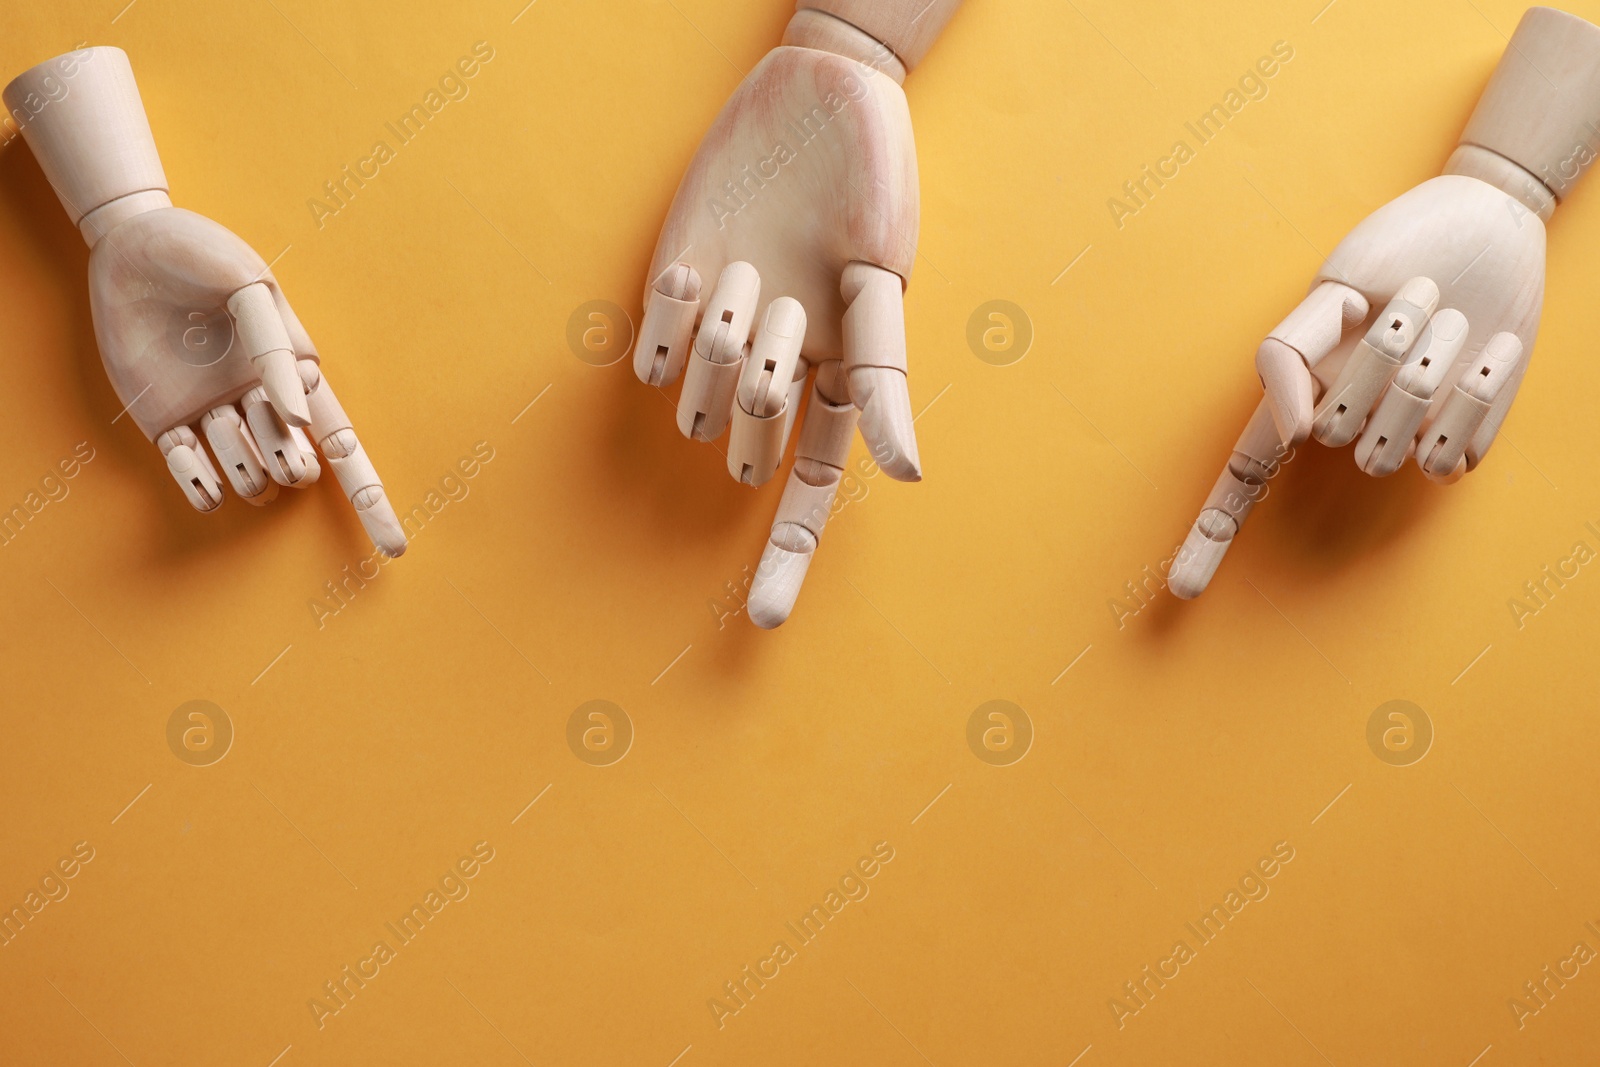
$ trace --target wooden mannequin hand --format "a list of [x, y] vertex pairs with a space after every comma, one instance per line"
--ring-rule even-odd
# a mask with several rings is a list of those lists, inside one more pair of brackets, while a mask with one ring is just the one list
[[857, 423], [878, 465], [896, 480], [915, 481], [922, 477], [907, 385], [902, 296], [917, 250], [919, 195], [914, 143], [905, 95], [896, 80], [904, 68], [886, 51], [878, 65], [821, 48], [786, 45], [767, 55], [740, 87], [713, 125], [683, 179], [657, 246], [647, 283], [646, 310], [633, 366], [646, 384], [666, 387], [688, 370], [677, 407], [679, 429], [690, 438], [713, 442], [730, 426], [728, 472], [743, 483], [757, 487], [775, 475], [804, 395], [808, 370], [816, 371], [794, 464], [749, 600], [751, 619], [765, 629], [788, 618], [828, 517]]
[[1356, 464], [1374, 477], [1388, 476], [1412, 458], [1433, 481], [1453, 482], [1478, 465], [1490, 448], [1520, 387], [1537, 334], [1544, 293], [1546, 222], [1600, 153], [1600, 27], [1548, 7], [1526, 12], [1441, 177], [1422, 184], [1361, 222], [1328, 258], [1309, 297], [1264, 341], [1255, 360], [1265, 394], [1167, 575], [1173, 594], [1188, 600], [1203, 592], [1251, 510], [1297, 446], [1310, 435], [1335, 448], [1355, 441]]
[[1257, 367], [1266, 393], [1172, 567], [1168, 584], [1181, 599], [1202, 593], [1245, 519], [1296, 447], [1312, 436], [1333, 448], [1356, 442], [1355, 461], [1367, 474], [1384, 478], [1412, 459], [1435, 481], [1452, 482], [1477, 465], [1489, 449], [1519, 388], [1537, 333], [1544, 289], [1545, 229], [1539, 216], [1506, 192], [1474, 177], [1447, 173], [1412, 190], [1366, 219], [1330, 254], [1309, 297], [1270, 334], [1257, 353]]
[[307, 431], [325, 456], [376, 546], [389, 556], [400, 556], [407, 546], [404, 532], [370, 461], [319, 366], [319, 356], [266, 264], [245, 242], [220, 225], [195, 213], [168, 206], [145, 211], [121, 222], [96, 244], [90, 256], [90, 296], [97, 341], [109, 378], [131, 417], [162, 452], [185, 495], [199, 511], [212, 511], [222, 503], [221, 479], [198, 439], [204, 435], [233, 490], [252, 504], [265, 504], [276, 496], [277, 486], [306, 487], [318, 480], [320, 468]]
[[[101, 359], [125, 411], [158, 448], [193, 507], [211, 512], [223, 502], [218, 466], [239, 495], [255, 505], [273, 500], [279, 486], [307, 487], [320, 476], [314, 439], [376, 545], [385, 554], [398, 557], [406, 547], [405, 533], [351, 424], [319, 368], [318, 355], [263, 259], [241, 239], [208, 218], [171, 206], [167, 184], [126, 54], [117, 48], [98, 47], [64, 55], [27, 71], [8, 86], [3, 96], [62, 203], [92, 249], [88, 266], [91, 307]], [[199, 440], [203, 435], [217, 457], [215, 466]]]
[[[1517, 392], [1536, 338], [1544, 290], [1545, 230], [1542, 219], [1516, 198], [1476, 178], [1449, 173], [1419, 186], [1366, 219], [1336, 248], [1319, 274], [1317, 290], [1258, 350], [1257, 364], [1280, 439], [1293, 447], [1311, 436], [1334, 448], [1360, 437], [1355, 460], [1369, 475], [1388, 476], [1413, 455], [1427, 476], [1447, 482], [1476, 467], [1488, 450]], [[1469, 438], [1459, 438], [1444, 460], [1431, 446], [1432, 428], [1453, 395], [1445, 385], [1457, 382], [1465, 369], [1484, 377], [1475, 357], [1487, 348], [1503, 358], [1490, 367], [1492, 384], [1466, 383], [1493, 404]], [[1430, 403], [1421, 427], [1380, 417], [1387, 394], [1399, 390]], [[1339, 341], [1339, 329], [1366, 320], [1369, 307], [1376, 314], [1368, 338], [1355, 333]], [[1367, 350], [1384, 353], [1375, 363]], [[1399, 298], [1391, 316], [1384, 310]]]

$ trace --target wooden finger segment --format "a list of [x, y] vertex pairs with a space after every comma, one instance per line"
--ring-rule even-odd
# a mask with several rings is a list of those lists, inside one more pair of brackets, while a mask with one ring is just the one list
[[818, 482], [809, 481], [798, 475], [792, 476], [787, 485], [774, 521], [776, 525], [790, 524], [803, 528], [811, 537], [801, 539], [801, 543], [809, 542], [809, 549], [814, 550], [826, 528], [840, 481], [835, 471], [832, 476]]
[[1428, 278], [1415, 278], [1405, 284], [1376, 320], [1318, 406], [1313, 420], [1313, 433], [1319, 441], [1331, 447], [1339, 447], [1355, 440], [1369, 414], [1404, 362], [1409, 351], [1420, 338], [1440, 299], [1438, 286]]
[[648, 295], [647, 306], [634, 354], [634, 369], [640, 380], [651, 385], [662, 386], [675, 382], [682, 373], [689, 354], [702, 286], [700, 275], [689, 264], [679, 263], [669, 268], [653, 284]]
[[209, 411], [201, 420], [201, 427], [220, 467], [237, 494], [248, 502], [258, 505], [267, 503], [276, 496], [276, 485], [268, 476], [238, 410], [231, 405], [223, 405]]
[[319, 469], [313, 453], [300, 444], [306, 440], [303, 433], [284, 424], [272, 405], [264, 388], [257, 387], [241, 398], [240, 405], [251, 434], [255, 441], [268, 475], [280, 485], [295, 487], [315, 482]]
[[796, 365], [785, 404], [784, 416], [785, 420], [781, 436], [785, 442], [789, 441], [804, 400], [807, 381], [810, 368], [803, 354]]
[[387, 497], [380, 478], [335, 394], [315, 362], [303, 360], [299, 369], [305, 387], [311, 418], [311, 434], [376, 547], [390, 557], [402, 556], [407, 546], [404, 529]]
[[1254, 413], [1167, 574], [1170, 590], [1181, 599], [1194, 599], [1206, 590], [1248, 515], [1269, 492], [1269, 481], [1276, 476], [1291, 451], [1278, 435], [1270, 402], [1264, 398]]
[[317, 452], [305, 429], [298, 427], [287, 427], [288, 431], [295, 444], [299, 448], [304, 459], [305, 466], [302, 478], [294, 484], [294, 488], [306, 488], [318, 481], [321, 473], [321, 466], [318, 460]]
[[726, 266], [707, 304], [696, 339], [676, 411], [680, 432], [693, 440], [711, 441], [721, 436], [731, 419], [735, 392], [759, 302], [761, 287], [760, 278], [753, 265], [737, 261]]
[[732, 412], [732, 425], [728, 453], [728, 468], [733, 477], [749, 486], [764, 485], [778, 470], [794, 414], [787, 409], [806, 329], [806, 314], [798, 301], [781, 297], [771, 304], [743, 367]]
[[1425, 473], [1434, 479], [1450, 479], [1464, 464], [1468, 447], [1501, 392], [1513, 379], [1524, 348], [1517, 337], [1509, 333], [1501, 333], [1492, 338], [1481, 353], [1463, 370], [1438, 417], [1428, 427], [1416, 446], [1418, 463]]
[[[739, 352], [750, 339], [761, 294], [761, 280], [756, 268], [749, 263], [736, 261], [725, 267], [707, 304], [695, 345], [695, 352], [703, 359], [715, 362], [727, 362], [727, 351]], [[718, 331], [718, 326], [727, 326], [726, 331]]]
[[832, 510], [843, 471], [824, 464], [798, 460], [791, 471], [773, 527], [751, 587], [748, 609], [752, 623], [763, 629], [772, 629], [782, 624], [791, 614]]
[[842, 470], [848, 458], [859, 419], [859, 410], [850, 402], [839, 403], [829, 400], [821, 390], [814, 389], [796, 450], [796, 458], [816, 461]]
[[867, 367], [880, 367], [907, 373], [908, 369], [904, 308], [904, 279], [898, 274], [867, 263], [853, 262], [846, 266], [841, 276], [841, 295], [848, 306], [843, 318], [844, 366], [847, 372]]
[[1317, 386], [1304, 356], [1281, 340], [1269, 336], [1259, 347], [1256, 357], [1256, 367], [1265, 395], [1272, 406], [1274, 420], [1284, 440], [1298, 444], [1310, 435], [1316, 399]]
[[821, 389], [814, 389], [797, 445], [795, 465], [774, 521], [774, 537], [778, 536], [781, 526], [792, 525], [806, 531], [811, 549], [819, 541], [827, 523], [839, 482], [853, 442], [859, 411], [849, 402], [840, 403], [830, 400]]
[[259, 373], [268, 398], [286, 424], [293, 426], [307, 426], [310, 419], [295, 352], [271, 289], [264, 282], [258, 282], [234, 292], [227, 301], [228, 310], [236, 321], [237, 333], [245, 353]]
[[371, 504], [376, 498], [373, 491], [382, 492], [381, 479], [354, 430], [347, 429], [328, 436], [323, 442], [324, 451], [330, 466], [346, 495], [361, 511], [361, 501]]
[[1310, 371], [1340, 344], [1345, 332], [1366, 319], [1370, 304], [1357, 290], [1338, 282], [1321, 282], [1295, 310], [1271, 331], [1257, 351], [1256, 366], [1282, 441], [1297, 445], [1311, 434], [1317, 385]]
[[728, 323], [716, 323], [709, 331], [714, 338], [709, 346], [713, 359], [701, 356], [698, 349], [689, 362], [677, 409], [677, 423], [681, 433], [691, 440], [714, 441], [726, 430], [732, 416], [735, 394], [741, 371], [744, 346], [732, 340]]
[[797, 446], [796, 455], [751, 592], [748, 608], [753, 623], [764, 629], [773, 629], [789, 618], [833, 508], [853, 438], [859, 411], [847, 398], [847, 379], [838, 360], [819, 365]]
[[156, 442], [165, 457], [170, 471], [192, 506], [202, 512], [211, 512], [222, 505], [221, 480], [191, 427], [183, 425], [159, 436]]
[[1323, 281], [1281, 322], [1268, 335], [1269, 339], [1278, 341], [1299, 353], [1310, 367], [1316, 366], [1339, 345], [1345, 332], [1364, 321], [1370, 309], [1368, 301], [1356, 290], [1339, 282]]
[[1454, 309], [1442, 309], [1431, 319], [1411, 358], [1402, 366], [1367, 424], [1355, 448], [1355, 459], [1360, 469], [1375, 477], [1385, 477], [1399, 470], [1413, 450], [1414, 443], [1435, 396], [1468, 341], [1469, 325], [1464, 315]]
[[904, 315], [904, 279], [896, 273], [864, 262], [852, 262], [842, 271], [841, 294], [848, 306], [843, 321], [843, 366], [848, 374], [850, 395], [862, 413], [859, 428], [877, 464], [894, 480], [909, 482], [920, 481], [922, 474], [909, 393], [907, 347]]

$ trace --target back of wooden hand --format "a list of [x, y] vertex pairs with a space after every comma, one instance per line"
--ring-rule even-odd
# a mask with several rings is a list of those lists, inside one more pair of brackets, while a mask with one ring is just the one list
[[857, 423], [876, 461], [893, 479], [921, 479], [906, 374], [903, 291], [915, 259], [919, 211], [918, 177], [909, 109], [898, 81], [870, 63], [817, 48], [783, 46], [766, 56], [720, 113], [683, 178], [657, 245], [646, 290], [646, 314], [635, 355], [635, 371], [644, 383], [663, 387], [685, 377], [677, 408], [679, 429], [691, 439], [713, 442], [731, 427], [726, 460], [731, 477], [755, 487], [774, 476], [799, 412], [809, 371], [816, 373], [794, 464], [750, 598], [751, 618], [763, 628], [787, 619], [829, 514]]

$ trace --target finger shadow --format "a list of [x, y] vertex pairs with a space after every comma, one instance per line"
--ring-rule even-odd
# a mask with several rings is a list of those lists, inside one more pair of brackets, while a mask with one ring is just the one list
[[1293, 569], [1304, 587], [1319, 587], [1345, 582], [1351, 572], [1371, 567], [1399, 548], [1437, 506], [1442, 487], [1430, 482], [1411, 461], [1397, 473], [1385, 478], [1370, 477], [1355, 464], [1352, 447], [1331, 449], [1312, 443], [1300, 449], [1272, 503], [1278, 513], [1268, 527], [1268, 547]]
[[697, 546], [716, 547], [731, 539], [729, 531], [746, 509], [749, 490], [731, 481], [725, 467], [726, 436], [710, 444], [685, 439], [675, 426], [676, 387], [661, 389], [639, 383], [628, 366], [620, 364], [608, 369], [603, 408], [610, 416], [598, 427], [599, 447], [595, 452], [604, 469], [598, 472], [650, 515], [647, 520], [627, 526], [639, 534], [640, 548], [665, 547], [677, 561]]
[[[594, 440], [572, 451], [593, 463], [592, 477], [611, 488], [603, 497], [584, 495], [580, 500], [595, 504], [603, 499], [606, 511], [584, 521], [604, 524], [613, 558], [627, 560], [643, 584], [660, 574], [690, 575], [696, 606], [715, 603], [738, 609], [750, 593], [746, 582], [755, 572], [782, 486], [781, 475], [757, 491], [733, 481], [726, 468], [727, 434], [711, 444], [686, 439], [678, 430], [675, 419], [677, 388], [660, 389], [640, 383], [628, 358], [598, 372], [608, 376], [595, 406], [607, 415], [589, 423]], [[762, 635], [742, 610], [718, 629], [716, 654], [726, 674], [747, 674], [759, 667], [754, 655], [763, 644]], [[709, 623], [714, 613], [704, 608]]]

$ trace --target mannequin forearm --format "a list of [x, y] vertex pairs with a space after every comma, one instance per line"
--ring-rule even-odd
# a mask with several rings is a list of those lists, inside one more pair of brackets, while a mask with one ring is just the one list
[[61, 56], [26, 71], [5, 88], [4, 101], [75, 225], [105, 206], [137, 194], [148, 194], [142, 200], [165, 199], [167, 183], [127, 56], [119, 48], [99, 47]]
[[1450, 173], [1467, 174], [1495, 184], [1544, 216], [1569, 195], [1600, 153], [1600, 28], [1578, 17], [1549, 8], [1533, 8], [1524, 16], [1461, 138], [1461, 143], [1446, 169]]
[[914, 68], [926, 54], [960, 4], [962, 0], [797, 0], [797, 12], [820, 12], [846, 22], [887, 46], [908, 70]]

